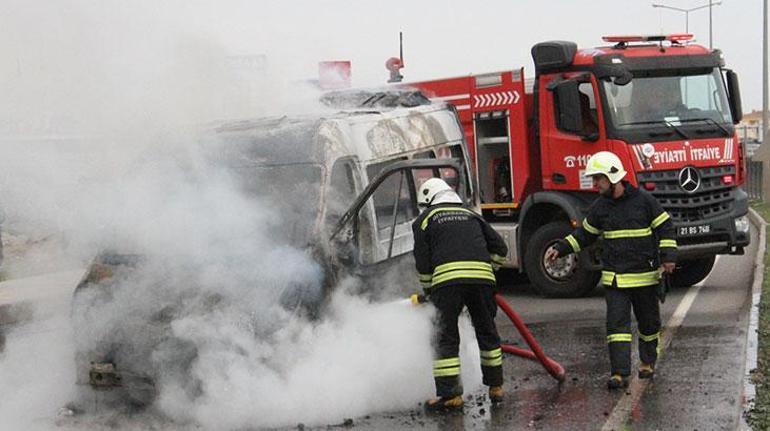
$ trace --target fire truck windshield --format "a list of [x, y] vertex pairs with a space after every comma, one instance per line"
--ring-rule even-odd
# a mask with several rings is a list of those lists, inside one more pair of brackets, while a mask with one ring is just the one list
[[653, 137], [678, 134], [687, 139], [688, 132], [696, 128], [699, 137], [704, 137], [704, 129], [718, 135], [729, 134], [728, 129], [732, 124], [728, 101], [720, 70], [716, 68], [707, 72], [692, 74], [663, 75], [648, 73], [635, 73], [632, 82], [622, 86], [609, 81], [603, 82], [607, 106], [605, 110], [610, 127], [621, 137], [630, 134], [635, 135], [639, 132], [646, 133], [646, 139], [654, 141]]

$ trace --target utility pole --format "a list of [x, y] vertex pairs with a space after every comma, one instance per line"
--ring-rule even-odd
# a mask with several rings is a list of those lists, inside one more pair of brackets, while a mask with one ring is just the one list
[[767, 0], [763, 0], [762, 5], [762, 143], [766, 143], [767, 133], [767, 89], [768, 91], [767, 84]]
[[709, 49], [713, 51], [713, 46], [712, 25], [712, 0], [709, 0], [709, 6], [708, 4], [709, 12]]

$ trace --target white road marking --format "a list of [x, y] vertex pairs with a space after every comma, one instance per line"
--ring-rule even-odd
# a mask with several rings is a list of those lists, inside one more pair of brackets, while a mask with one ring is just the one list
[[[622, 429], [633, 408], [637, 405], [650, 381], [647, 379], [639, 379], [635, 375], [631, 381], [628, 389], [615, 406], [601, 430], [606, 431], [618, 430]], [[682, 323], [685, 317], [701, 288], [702, 282], [689, 288], [686, 294], [677, 307], [674, 313], [663, 329], [661, 337], [659, 341], [660, 357], [668, 347], [675, 333]]]

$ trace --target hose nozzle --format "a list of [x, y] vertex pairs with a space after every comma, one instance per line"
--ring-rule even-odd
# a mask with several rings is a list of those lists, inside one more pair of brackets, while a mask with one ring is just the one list
[[410, 296], [410, 300], [413, 305], [419, 305], [425, 303], [427, 300], [425, 296], [426, 295], [415, 293]]

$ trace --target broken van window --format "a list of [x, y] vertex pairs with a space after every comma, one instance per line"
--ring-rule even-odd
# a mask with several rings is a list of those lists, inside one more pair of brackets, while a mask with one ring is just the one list
[[308, 244], [312, 239], [317, 217], [320, 212], [320, 204], [322, 172], [322, 166], [313, 164], [259, 165], [255, 164], [251, 165], [244, 164], [232, 167], [235, 178], [244, 193], [249, 196], [253, 196], [270, 207], [271, 211], [281, 217], [281, 221], [275, 224], [280, 234], [292, 244], [302, 246]]

